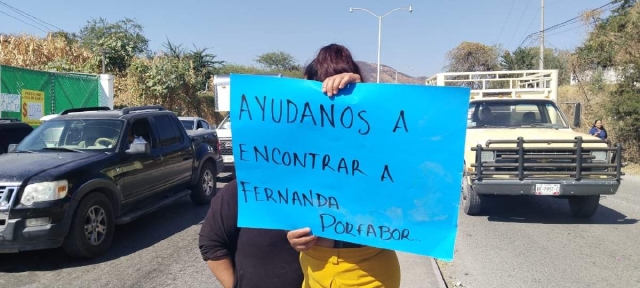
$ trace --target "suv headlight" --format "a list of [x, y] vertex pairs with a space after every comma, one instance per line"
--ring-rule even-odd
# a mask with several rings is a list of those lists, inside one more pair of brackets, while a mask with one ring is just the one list
[[491, 162], [495, 160], [495, 151], [482, 151], [481, 154], [481, 161], [484, 162]]
[[58, 180], [60, 181], [46, 182], [36, 183], [28, 185], [25, 188], [21, 198], [21, 204], [29, 206], [36, 202], [51, 201], [64, 198], [67, 194], [68, 190], [68, 184], [67, 180]]
[[595, 156], [595, 160], [594, 158], [593, 161], [606, 161], [607, 159], [607, 151], [592, 151], [591, 154], [593, 156]]

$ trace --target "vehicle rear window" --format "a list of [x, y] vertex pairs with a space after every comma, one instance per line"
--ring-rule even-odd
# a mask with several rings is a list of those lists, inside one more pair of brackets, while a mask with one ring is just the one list
[[173, 121], [169, 116], [165, 115], [160, 115], [158, 116], [154, 116], [154, 119], [159, 132], [159, 139], [161, 147], [165, 147], [180, 143], [183, 139], [183, 136], [179, 129], [178, 124]]

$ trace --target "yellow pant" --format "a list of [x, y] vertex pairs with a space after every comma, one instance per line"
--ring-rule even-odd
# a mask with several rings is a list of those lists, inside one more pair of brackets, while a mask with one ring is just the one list
[[397, 256], [395, 251], [370, 247], [354, 248], [343, 248], [339, 249], [314, 246], [313, 248], [300, 254], [300, 261], [304, 277], [302, 288], [349, 288], [353, 287], [366, 288], [396, 288], [400, 287], [400, 268]]

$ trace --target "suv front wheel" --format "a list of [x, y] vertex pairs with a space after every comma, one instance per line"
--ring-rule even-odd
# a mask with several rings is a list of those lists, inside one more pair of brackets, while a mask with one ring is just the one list
[[112, 205], [105, 195], [101, 193], [93, 192], [82, 199], [74, 215], [71, 225], [69, 233], [64, 241], [63, 248], [67, 254], [73, 257], [84, 258], [94, 258], [107, 252], [111, 245], [114, 233], [114, 215]]

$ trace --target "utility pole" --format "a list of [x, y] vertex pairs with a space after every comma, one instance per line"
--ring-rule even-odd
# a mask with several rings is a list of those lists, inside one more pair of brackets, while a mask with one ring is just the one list
[[106, 61], [105, 52], [106, 54], [105, 48], [101, 48], [102, 58], [102, 74], [106, 74]]
[[544, 0], [541, 0], [541, 15], [540, 42], [540, 50], [539, 69], [542, 70], [544, 69], [544, 19]]

